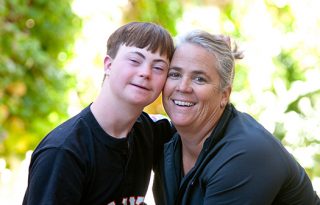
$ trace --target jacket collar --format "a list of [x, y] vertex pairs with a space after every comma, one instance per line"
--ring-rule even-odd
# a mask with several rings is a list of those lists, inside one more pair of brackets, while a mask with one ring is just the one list
[[209, 137], [205, 140], [203, 147], [200, 153], [197, 161], [201, 161], [203, 160], [199, 160], [206, 156], [210, 149], [214, 147], [225, 135], [224, 135], [227, 125], [230, 120], [232, 116], [233, 110], [235, 109], [233, 105], [229, 103], [226, 107], [216, 126], [213, 130]]
[[[228, 104], [225, 109], [215, 128], [213, 130], [209, 137], [205, 141], [202, 149], [195, 165], [189, 172], [181, 181], [179, 180], [181, 176], [180, 171], [182, 169], [181, 164], [181, 143], [180, 136], [176, 133], [173, 140], [171, 141], [172, 145], [167, 144], [167, 149], [165, 153], [170, 153], [175, 156], [165, 155], [165, 160], [168, 167], [171, 168], [165, 170], [175, 170], [175, 173], [167, 173], [167, 181], [170, 185], [170, 187], [166, 186], [171, 190], [167, 190], [167, 193], [169, 204], [173, 204], [174, 196], [176, 196], [175, 200], [179, 205], [187, 190], [187, 185], [195, 180], [202, 171], [208, 161], [211, 160], [210, 153], [215, 145], [223, 138], [227, 126], [233, 115], [235, 109], [232, 104]], [[181, 169], [177, 169], [178, 166]], [[180, 185], [180, 188], [176, 187]], [[169, 151], [168, 149], [173, 149]], [[180, 181], [180, 183], [177, 182]]]

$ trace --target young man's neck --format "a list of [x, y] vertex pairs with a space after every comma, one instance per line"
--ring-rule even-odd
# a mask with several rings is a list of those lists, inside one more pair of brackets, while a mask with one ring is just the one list
[[139, 108], [129, 105], [125, 102], [117, 102], [102, 94], [100, 94], [94, 103], [93, 102], [90, 108], [94, 116], [100, 125], [106, 133], [116, 138], [125, 138], [128, 134], [132, 128], [137, 119], [143, 111], [143, 108]]

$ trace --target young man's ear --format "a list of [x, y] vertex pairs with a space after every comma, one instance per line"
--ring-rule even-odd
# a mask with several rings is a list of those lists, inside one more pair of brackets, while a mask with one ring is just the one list
[[104, 71], [107, 76], [109, 75], [111, 68], [111, 66], [113, 59], [108, 55], [107, 54], [104, 60]]

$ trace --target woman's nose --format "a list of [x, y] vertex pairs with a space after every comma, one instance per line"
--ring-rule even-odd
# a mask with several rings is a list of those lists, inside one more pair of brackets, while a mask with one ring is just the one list
[[177, 90], [181, 92], [192, 92], [192, 88], [190, 80], [186, 79], [187, 78], [182, 78], [179, 82], [179, 84], [177, 86]]

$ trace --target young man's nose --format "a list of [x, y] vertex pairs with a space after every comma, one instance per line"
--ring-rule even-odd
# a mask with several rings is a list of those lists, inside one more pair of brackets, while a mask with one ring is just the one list
[[150, 65], [144, 64], [140, 67], [139, 72], [139, 76], [142, 77], [149, 78], [151, 74], [152, 70], [152, 66]]

